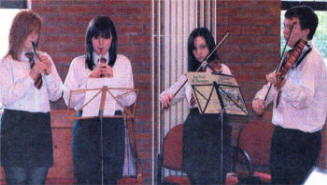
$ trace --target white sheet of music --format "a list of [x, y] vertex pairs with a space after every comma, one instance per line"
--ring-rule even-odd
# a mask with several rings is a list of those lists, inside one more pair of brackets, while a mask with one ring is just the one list
[[[98, 90], [90, 91], [86, 91], [84, 104], [88, 103], [89, 102], [83, 109], [82, 117], [91, 117], [98, 116], [99, 114], [100, 105], [101, 97], [102, 93], [101, 92], [94, 98], [95, 94], [100, 91], [102, 90], [100, 89]], [[87, 89], [101, 88], [105, 86], [107, 86], [110, 91], [110, 87], [118, 87], [119, 83], [112, 80], [113, 79], [107, 78], [89, 78], [87, 82]], [[114, 98], [107, 92], [106, 98], [106, 102], [105, 103], [103, 116], [110, 116], [114, 115], [115, 111], [115, 107], [116, 103]], [[114, 96], [118, 92], [112, 91], [111, 91]], [[90, 101], [93, 97], [94, 99]]]

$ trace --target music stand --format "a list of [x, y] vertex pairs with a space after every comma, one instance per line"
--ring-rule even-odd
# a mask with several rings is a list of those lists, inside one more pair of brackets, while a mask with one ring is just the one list
[[[105, 78], [98, 78], [96, 79], [92, 79], [92, 82], [89, 84], [95, 84], [102, 87], [94, 88], [90, 88], [74, 90], [71, 90], [69, 97], [68, 105], [68, 109], [70, 108], [71, 100], [73, 95], [79, 93], [86, 93], [85, 102], [80, 109], [76, 110], [78, 112], [86, 109], [92, 113], [83, 116], [79, 117], [75, 117], [76, 120], [79, 120], [95, 118], [99, 118], [101, 126], [100, 127], [101, 137], [100, 135], [101, 149], [101, 181], [104, 185], [104, 163], [103, 159], [104, 155], [103, 132], [103, 118], [123, 118], [126, 124], [128, 135], [130, 145], [132, 154], [135, 159], [136, 163], [136, 170], [137, 172], [136, 177], [138, 185], [143, 185], [144, 183], [142, 173], [141, 161], [139, 160], [135, 141], [134, 128], [134, 124], [136, 105], [137, 101], [138, 89], [130, 88], [108, 87], [106, 84]], [[109, 115], [103, 115], [106, 113], [105, 108], [106, 102], [108, 98], [111, 98], [114, 102], [121, 106], [124, 110], [122, 115]], [[135, 103], [129, 108], [125, 107], [119, 99], [132, 93], [136, 93], [136, 98]], [[97, 114], [94, 114], [94, 110], [92, 111], [92, 108], [87, 109], [88, 106], [92, 104], [98, 105]], [[124, 93], [118, 94], [114, 93], [114, 91], [125, 91]]]
[[220, 115], [220, 138], [221, 142], [220, 149], [220, 176], [221, 184], [224, 184], [223, 179], [223, 153], [224, 149], [223, 147], [224, 143], [223, 139], [223, 125], [224, 115], [232, 115], [247, 116], [248, 114], [244, 100], [237, 82], [234, 77], [230, 75], [220, 74], [214, 74], [203, 72], [190, 72], [187, 74], [188, 80], [192, 88], [195, 99], [198, 105], [199, 112], [202, 114], [216, 114]]

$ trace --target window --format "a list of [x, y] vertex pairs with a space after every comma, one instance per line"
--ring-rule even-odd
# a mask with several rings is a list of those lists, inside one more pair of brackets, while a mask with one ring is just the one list
[[0, 9], [0, 17], [2, 17], [1, 23], [0, 36], [0, 41], [1, 39], [0, 46], [0, 56], [3, 57], [6, 53], [8, 50], [8, 42], [9, 32], [11, 25], [13, 19], [19, 10], [20, 9]]
[[324, 58], [327, 58], [327, 47], [325, 47], [327, 44], [327, 0], [314, 0], [316, 1], [310, 0], [301, 1], [294, 0], [290, 0], [286, 1], [282, 1], [281, 6], [281, 53], [285, 45], [285, 41], [283, 37], [283, 29], [284, 15], [287, 9], [294, 6], [299, 4], [304, 5], [311, 6], [309, 7], [313, 8], [318, 17], [319, 21], [319, 23], [316, 32], [314, 36], [313, 41], [315, 43], [315, 47], [320, 51]]
[[0, 46], [0, 57], [4, 56], [6, 53], [8, 49], [8, 40], [9, 32], [13, 18], [18, 13], [20, 9], [25, 9], [30, 6], [30, 1], [28, 0], [14, 0], [16, 1], [10, 0], [0, 0], [0, 13], [1, 21], [0, 26], [1, 24], [0, 35], [0, 41], [1, 39]]
[[[10, 0], [0, 0], [0, 10], [1, 24], [0, 22], [1, 27], [0, 32], [0, 56], [1, 58], [5, 55], [8, 50], [8, 43], [9, 33], [12, 21], [15, 16], [20, 10], [21, 9], [26, 9], [30, 3], [30, 1], [28, 0], [14, 0], [16, 1]], [[0, 101], [0, 116], [2, 109], [2, 105]]]

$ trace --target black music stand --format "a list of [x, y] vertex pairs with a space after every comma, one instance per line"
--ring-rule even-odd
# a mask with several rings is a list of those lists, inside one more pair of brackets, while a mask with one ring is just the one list
[[[76, 93], [83, 93], [92, 91], [96, 92], [86, 97], [84, 105], [76, 112], [80, 112], [90, 104], [96, 102], [97, 105], [99, 103], [98, 114], [88, 115], [80, 117], [75, 117], [76, 120], [88, 119], [93, 118], [99, 118], [101, 126], [100, 143], [101, 141], [101, 181], [103, 185], [104, 183], [103, 175], [104, 171], [104, 164], [103, 159], [104, 155], [103, 132], [103, 118], [124, 118], [128, 132], [128, 136], [132, 154], [136, 161], [136, 176], [138, 184], [140, 185], [144, 184], [142, 175], [141, 162], [138, 158], [138, 156], [135, 141], [134, 128], [135, 110], [137, 99], [138, 89], [128, 88], [122, 88], [114, 87], [110, 88], [104, 84], [101, 88], [95, 88], [72, 90], [70, 93], [68, 105], [68, 110], [70, 106], [72, 96]], [[107, 94], [110, 97], [124, 109], [124, 115], [112, 115], [106, 116], [104, 115], [105, 111], [105, 107], [107, 98]], [[124, 106], [119, 99], [120, 98], [132, 93], [136, 93], [136, 99], [131, 110]], [[116, 95], [112, 92], [117, 90], [121, 91], [125, 91], [123, 94]], [[127, 121], [131, 121], [130, 125]], [[99, 99], [99, 94], [100, 95], [100, 102]]]
[[192, 72], [188, 74], [188, 79], [191, 85], [200, 113], [205, 114], [217, 114], [221, 116], [219, 120], [221, 128], [220, 129], [220, 138], [221, 142], [220, 151], [220, 176], [221, 184], [224, 184], [223, 179], [223, 160], [224, 142], [223, 133], [224, 115], [232, 115], [247, 116], [248, 112], [246, 108], [245, 102], [242, 96], [241, 91], [234, 77], [230, 75], [218, 74], [212, 74], [203, 72], [197, 73]]

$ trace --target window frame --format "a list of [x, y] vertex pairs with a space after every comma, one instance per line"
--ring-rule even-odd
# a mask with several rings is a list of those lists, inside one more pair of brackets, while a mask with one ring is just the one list
[[28, 0], [0, 0], [0, 8], [11, 9], [27, 9], [28, 7]]
[[294, 6], [299, 5], [305, 5], [310, 7], [314, 10], [323, 11], [327, 11], [327, 2], [309, 1], [281, 1], [281, 10], [286, 10]]

